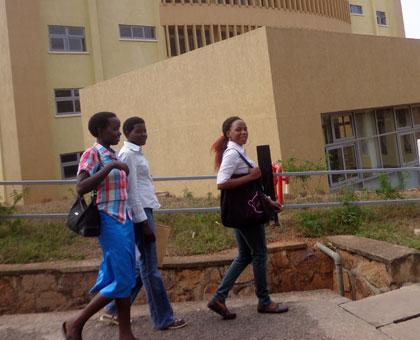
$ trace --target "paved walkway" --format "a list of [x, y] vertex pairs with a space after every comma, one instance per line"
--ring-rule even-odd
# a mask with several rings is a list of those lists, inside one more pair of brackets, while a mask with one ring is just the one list
[[[282, 339], [350, 340], [360, 339], [367, 340], [397, 339], [385, 334], [366, 321], [345, 310], [343, 306], [347, 303], [354, 303], [327, 290], [278, 294], [272, 296], [277, 301], [285, 301], [291, 309], [287, 314], [273, 315], [263, 315], [256, 312], [256, 298], [246, 298], [238, 300], [229, 300], [229, 305], [238, 315], [237, 319], [229, 321], [223, 321], [216, 315], [207, 310], [205, 302], [173, 304], [177, 315], [188, 320], [189, 324], [186, 328], [173, 331], [154, 331], [148, 317], [148, 312], [145, 306], [135, 306], [132, 313], [134, 318], [133, 328], [136, 336], [140, 339], [174, 339], [212, 340], [216, 339], [231, 340], [238, 339], [245, 340], [250, 339], [278, 340]], [[60, 326], [62, 321], [75, 313], [75, 311], [66, 312], [20, 315], [5, 315], [0, 317], [0, 340], [54, 340], [61, 339]], [[118, 339], [116, 327], [105, 325], [98, 321], [98, 314], [87, 324], [83, 334], [85, 340], [97, 339], [106, 340]]]

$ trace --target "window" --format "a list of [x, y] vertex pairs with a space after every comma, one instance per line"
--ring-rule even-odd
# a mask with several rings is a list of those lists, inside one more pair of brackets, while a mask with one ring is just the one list
[[[374, 168], [389, 168], [409, 166], [416, 166], [419, 162], [419, 153], [416, 140], [420, 138], [420, 104], [373, 109], [369, 109], [352, 112], [321, 114], [321, 121], [325, 144], [326, 158], [329, 170], [369, 169]], [[356, 184], [363, 187], [367, 181], [378, 176], [374, 174], [349, 174], [329, 175], [329, 183], [332, 188], [350, 184]]]
[[56, 112], [57, 116], [64, 115], [80, 114], [80, 108], [79, 89], [54, 89], [55, 96], [56, 108]]
[[352, 116], [349, 114], [343, 114], [341, 115], [336, 115], [332, 117], [333, 130], [334, 134], [334, 139], [336, 140], [340, 139], [344, 139], [353, 137], [353, 131]]
[[83, 152], [76, 152], [74, 153], [60, 154], [60, 159], [62, 178], [65, 179], [77, 178], [77, 173], [79, 161], [81, 156]]
[[67, 52], [86, 52], [85, 35], [85, 31], [83, 27], [76, 27], [58, 26], [52, 25], [54, 26], [48, 26], [49, 38], [49, 45], [50, 51]]
[[363, 7], [360, 5], [356, 5], [350, 4], [350, 13], [352, 14], [359, 15], [363, 15]]
[[119, 25], [120, 34], [120, 38], [124, 39], [141, 40], [156, 40], [156, 31], [155, 27], [151, 26], [129, 25]]
[[376, 14], [377, 24], [382, 26], [386, 26], [387, 24], [386, 13], [382, 11], [376, 11]]

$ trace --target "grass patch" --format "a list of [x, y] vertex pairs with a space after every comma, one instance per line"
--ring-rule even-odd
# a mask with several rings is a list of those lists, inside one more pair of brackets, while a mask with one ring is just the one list
[[171, 226], [171, 232], [169, 244], [169, 253], [175, 255], [189, 255], [213, 253], [228, 248], [233, 247], [235, 243], [232, 230], [222, 226], [220, 220], [220, 215], [217, 213], [208, 213], [204, 214], [188, 214], [166, 215], [156, 215], [156, 222]]
[[67, 230], [63, 223], [51, 222], [10, 221], [4, 222], [0, 225], [0, 263], [25, 263], [67, 259], [72, 260], [78, 260], [86, 258], [85, 252], [78, 252], [74, 250], [84, 244], [89, 247], [93, 240], [84, 239]]

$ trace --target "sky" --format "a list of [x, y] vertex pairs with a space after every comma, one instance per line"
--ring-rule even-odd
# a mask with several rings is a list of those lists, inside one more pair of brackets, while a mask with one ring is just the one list
[[402, 8], [403, 12], [405, 29], [405, 33], [407, 38], [415, 38], [420, 39], [420, 0], [401, 0]]

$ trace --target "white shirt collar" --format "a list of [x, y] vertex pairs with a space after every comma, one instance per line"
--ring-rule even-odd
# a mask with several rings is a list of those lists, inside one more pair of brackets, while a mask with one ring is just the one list
[[228, 150], [230, 148], [231, 148], [235, 149], [242, 153], [246, 152], [245, 151], [244, 147], [232, 141], [229, 141], [227, 145]]
[[140, 146], [135, 144], [128, 141], [124, 141], [124, 146], [133, 151], [138, 152], [140, 151], [141, 153], [142, 150]]

